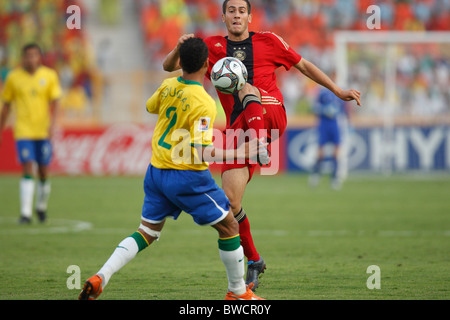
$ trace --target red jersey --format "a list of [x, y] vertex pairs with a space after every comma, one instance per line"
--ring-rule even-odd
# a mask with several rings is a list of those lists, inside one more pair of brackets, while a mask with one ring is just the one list
[[[210, 79], [211, 70], [215, 63], [222, 58], [227, 57], [234, 57], [240, 59], [246, 66], [248, 73], [248, 82], [254, 86], [267, 92], [268, 95], [275, 98], [283, 104], [283, 98], [281, 92], [277, 86], [277, 79], [275, 74], [275, 70], [282, 66], [287, 70], [301, 61], [301, 56], [292, 49], [282, 38], [271, 32], [250, 32], [250, 37], [242, 41], [230, 41], [228, 37], [218, 36], [209, 37], [204, 40], [208, 47], [209, 51], [209, 69], [206, 76]], [[218, 92], [218, 95], [224, 109], [227, 120], [227, 126], [230, 127], [242, 112], [243, 108], [237, 94], [231, 95]]]

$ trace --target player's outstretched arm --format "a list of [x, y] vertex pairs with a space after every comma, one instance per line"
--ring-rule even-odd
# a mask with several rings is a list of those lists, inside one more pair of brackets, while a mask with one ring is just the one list
[[176, 46], [168, 55], [163, 62], [163, 69], [168, 72], [172, 72], [181, 69], [180, 62], [179, 49], [182, 43], [183, 44], [187, 39], [195, 37], [194, 36], [194, 34], [185, 34], [179, 38], [178, 42]]
[[198, 153], [201, 157], [202, 161], [211, 162], [223, 162], [236, 160], [241, 159], [257, 159], [258, 155], [266, 149], [268, 144], [261, 141], [259, 143], [256, 139], [249, 142], [244, 143], [236, 149], [224, 149], [216, 148], [211, 146], [207, 147], [196, 147]]
[[360, 92], [354, 89], [346, 90], [342, 89], [338, 86], [323, 72], [316, 66], [314, 64], [303, 58], [302, 58], [298, 64], [294, 66], [306, 76], [317, 83], [327, 88], [335, 94], [336, 96], [345, 101], [355, 100], [358, 106], [361, 106], [360, 97]]

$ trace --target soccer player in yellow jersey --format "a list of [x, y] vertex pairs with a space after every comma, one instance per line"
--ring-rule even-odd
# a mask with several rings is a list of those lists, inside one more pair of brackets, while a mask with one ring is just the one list
[[1, 97], [3, 104], [0, 120], [0, 134], [5, 127], [7, 118], [12, 108], [16, 111], [16, 117], [14, 129], [14, 134], [19, 160], [23, 168], [23, 176], [20, 182], [20, 192], [21, 214], [20, 223], [30, 223], [32, 214], [35, 183], [33, 179], [33, 164], [37, 163], [39, 180], [37, 184], [36, 197], [36, 211], [40, 221], [44, 222], [46, 218], [47, 204], [51, 188], [48, 179], [48, 168], [52, 155], [51, 135], [54, 125], [54, 114], [60, 97], [62, 93], [57, 74], [54, 70], [42, 65], [42, 53], [40, 47], [34, 43], [24, 46], [22, 53], [22, 66], [10, 72], [5, 82]]
[[216, 104], [203, 88], [203, 81], [208, 65], [208, 48], [201, 38], [191, 38], [180, 45], [180, 61], [183, 73], [181, 77], [165, 80], [160, 87], [147, 102], [147, 111], [159, 115], [152, 139], [152, 157], [144, 182], [145, 195], [141, 218], [141, 224], [136, 232], [123, 240], [97, 274], [87, 280], [79, 296], [80, 300], [96, 299], [113, 275], [155, 240], [159, 239], [166, 218], [170, 217], [176, 220], [182, 211], [190, 214], [197, 225], [210, 225], [217, 230], [219, 235], [218, 245], [220, 257], [225, 266], [228, 279], [228, 291], [225, 298], [231, 300], [260, 300], [244, 282], [244, 254], [240, 241], [238, 224], [230, 209], [230, 203], [223, 190], [218, 187], [211, 175], [206, 161], [217, 159], [224, 161], [239, 159], [255, 159], [267, 144], [247, 143], [235, 150], [224, 150], [215, 148], [212, 144], [212, 128], [216, 113]]

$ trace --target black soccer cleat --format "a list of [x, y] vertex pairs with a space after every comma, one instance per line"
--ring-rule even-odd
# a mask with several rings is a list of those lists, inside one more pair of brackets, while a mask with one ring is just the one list
[[42, 223], [44, 223], [46, 221], [47, 215], [46, 217], [46, 212], [41, 210], [37, 210], [36, 212], [38, 216], [39, 221]]
[[31, 219], [27, 217], [21, 216], [18, 221], [18, 224], [23, 225], [27, 225], [31, 224]]
[[246, 284], [250, 287], [252, 291], [256, 291], [254, 290], [259, 287], [259, 277], [261, 273], [263, 273], [266, 268], [266, 264], [262, 257], [260, 257], [259, 261], [253, 262], [249, 262], [248, 265], [246, 279]]

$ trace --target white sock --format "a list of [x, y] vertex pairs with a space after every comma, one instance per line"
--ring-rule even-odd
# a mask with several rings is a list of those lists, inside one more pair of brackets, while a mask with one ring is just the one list
[[98, 274], [103, 278], [102, 287], [103, 289], [107, 284], [112, 275], [118, 271], [123, 267], [135, 257], [139, 251], [138, 245], [135, 239], [131, 237], [127, 237], [118, 245], [114, 252], [104, 265], [99, 271]]
[[40, 181], [37, 183], [36, 196], [36, 209], [39, 211], [47, 211], [48, 204], [48, 200], [50, 195], [51, 189], [51, 185], [49, 181], [45, 181], [45, 182]]
[[232, 292], [237, 295], [243, 295], [246, 291], [246, 287], [244, 279], [243, 279], [245, 271], [244, 258], [244, 253], [241, 245], [238, 249], [231, 251], [226, 251], [219, 249], [220, 257], [225, 266], [227, 274], [228, 280], [228, 290]]
[[22, 217], [31, 218], [32, 216], [33, 199], [34, 193], [35, 183], [33, 179], [26, 178], [22, 178], [20, 181], [20, 207]]

